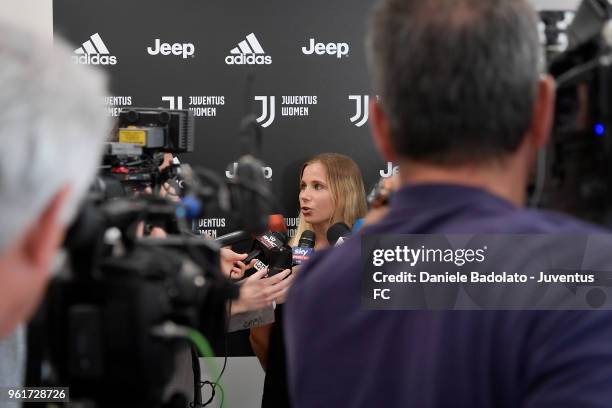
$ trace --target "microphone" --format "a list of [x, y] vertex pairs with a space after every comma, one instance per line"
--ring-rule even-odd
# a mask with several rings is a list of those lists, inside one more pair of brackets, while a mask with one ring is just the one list
[[[267, 268], [271, 257], [271, 251], [277, 250], [278, 248], [287, 247], [288, 238], [286, 233], [286, 227], [283, 216], [279, 214], [273, 214], [268, 217], [268, 223], [270, 230], [254, 238], [251, 251], [247, 255], [247, 256], [242, 262], [248, 265], [253, 259], [257, 259], [257, 263], [250, 270], [246, 271], [246, 276], [249, 276], [257, 270]], [[245, 231], [235, 231], [214, 239], [221, 246], [233, 245], [239, 242], [253, 239], [252, 235]]]
[[350, 228], [344, 223], [340, 222], [333, 225], [328, 228], [327, 233], [327, 238], [330, 245], [337, 247], [343, 244], [346, 239], [350, 236], [351, 232]]
[[218, 243], [221, 247], [230, 246], [242, 241], [251, 239], [251, 235], [245, 231], [236, 231], [224, 235], [213, 240]]
[[270, 251], [286, 246], [287, 240], [286, 234], [279, 232], [271, 232], [269, 231], [259, 236], [257, 236], [253, 244], [253, 248], [243, 262], [246, 264], [250, 263], [255, 258], [261, 259], [262, 258], [269, 259], [270, 255]]
[[300, 237], [298, 244], [292, 248], [292, 259], [293, 265], [300, 265], [305, 262], [311, 257], [314, 252], [315, 240], [315, 236], [313, 232], [309, 230], [305, 230]]
[[[239, 242], [253, 239], [253, 235], [243, 230], [233, 232], [229, 233], [215, 239], [214, 240], [222, 247], [231, 246]], [[286, 233], [286, 228], [283, 216], [279, 214], [274, 214], [269, 216], [268, 221], [269, 229], [269, 233], [277, 231], [281, 233]], [[287, 243], [287, 237], [280, 239]]]
[[277, 250], [272, 251], [268, 268], [268, 278], [286, 269], [291, 269], [292, 265], [292, 251], [288, 246], [284, 246]]

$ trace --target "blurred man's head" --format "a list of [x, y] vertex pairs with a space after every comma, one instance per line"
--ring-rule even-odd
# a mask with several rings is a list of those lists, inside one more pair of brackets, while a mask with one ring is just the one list
[[518, 153], [531, 157], [546, 141], [550, 126], [554, 96], [552, 80], [541, 75], [542, 62], [537, 27], [537, 15], [526, 0], [383, 0], [372, 13], [368, 38], [368, 60], [374, 92], [380, 96], [380, 102], [371, 105], [371, 122], [379, 146], [385, 158], [442, 167], [451, 167], [501, 161]]
[[109, 123], [102, 104], [105, 88], [105, 80], [101, 74], [72, 63], [69, 49], [57, 41], [53, 47], [26, 33], [0, 24], [0, 217], [1, 221], [0, 238], [0, 337], [10, 333], [16, 325], [31, 314], [40, 300], [48, 280], [50, 268], [66, 227], [72, 218], [95, 173], [100, 158], [102, 143], [109, 130]]

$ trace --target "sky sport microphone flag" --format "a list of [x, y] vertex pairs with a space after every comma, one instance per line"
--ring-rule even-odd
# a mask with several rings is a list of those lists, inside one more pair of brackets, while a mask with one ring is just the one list
[[293, 265], [300, 265], [307, 261], [314, 253], [315, 240], [315, 236], [313, 232], [309, 230], [305, 230], [302, 234], [298, 243], [298, 245], [292, 248], [293, 254]]

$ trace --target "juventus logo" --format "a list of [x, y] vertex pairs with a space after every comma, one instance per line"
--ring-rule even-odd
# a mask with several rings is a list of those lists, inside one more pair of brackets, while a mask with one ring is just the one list
[[262, 114], [255, 120], [264, 128], [268, 127], [274, 121], [275, 117], [275, 96], [255, 96], [254, 100], [262, 102]]
[[169, 106], [170, 110], [179, 109], [177, 110], [182, 110], [183, 108], [183, 97], [181, 96], [176, 97], [172, 96], [162, 96], [161, 100], [169, 103]]
[[368, 109], [369, 105], [369, 95], [349, 95], [347, 99], [356, 101], [356, 113], [350, 119], [351, 123], [358, 127], [363, 126], [368, 120], [369, 113]]

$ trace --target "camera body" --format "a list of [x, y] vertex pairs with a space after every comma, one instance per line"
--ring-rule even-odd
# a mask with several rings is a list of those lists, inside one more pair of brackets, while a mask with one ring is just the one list
[[[42, 355], [38, 374], [32, 375], [34, 385], [49, 386], [70, 385], [71, 401], [88, 401], [99, 407], [162, 407], [191, 399], [183, 394], [165, 395], [166, 387], [174, 374], [177, 353], [198, 349], [201, 354], [207, 337], [218, 348], [226, 336], [227, 301], [239, 297], [239, 286], [225, 277], [219, 270], [219, 243], [192, 234], [190, 226], [193, 219], [211, 211], [232, 215], [241, 213], [244, 206], [266, 210], [272, 200], [265, 181], [248, 177], [238, 177], [230, 183], [208, 170], [175, 165], [160, 169], [160, 155], [193, 151], [193, 117], [189, 111], [138, 108], [121, 111], [119, 127], [109, 144], [97, 179], [67, 235], [64, 245], [67, 256], [63, 270], [52, 280], [39, 318], [42, 333], [53, 333], [45, 340], [44, 349], [35, 353]], [[180, 176], [185, 197], [177, 201], [156, 193], [161, 184], [174, 182]], [[165, 239], [142, 236], [142, 225], [146, 223], [168, 226]], [[254, 220], [239, 227], [249, 233], [258, 233], [267, 214], [251, 213]], [[246, 160], [239, 159], [238, 176], [250, 172], [254, 158], [248, 154]], [[151, 187], [150, 194], [133, 194], [135, 185], [139, 189]], [[194, 362], [194, 384], [200, 381]]]
[[148, 108], [132, 108], [121, 110], [115, 131], [110, 142], [106, 143], [100, 174], [94, 186], [97, 192], [109, 198], [129, 196], [136, 192], [143, 192], [148, 188], [156, 193], [167, 181], [179, 178], [179, 166], [171, 162], [165, 163], [165, 155], [190, 152], [194, 151], [194, 117], [189, 110], [175, 110]]

